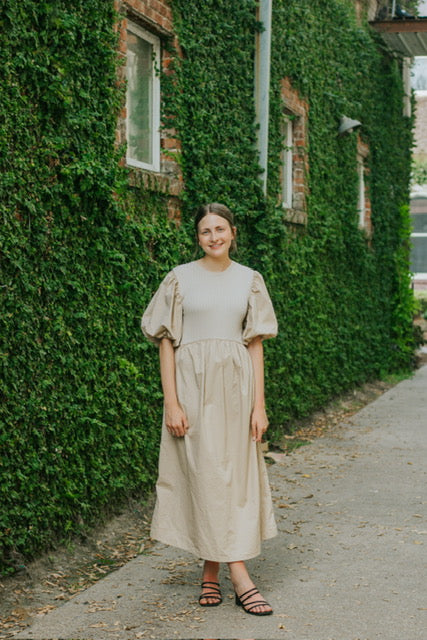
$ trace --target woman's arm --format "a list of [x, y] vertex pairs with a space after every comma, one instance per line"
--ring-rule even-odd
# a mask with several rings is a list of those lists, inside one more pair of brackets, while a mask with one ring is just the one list
[[187, 418], [177, 398], [175, 370], [175, 359], [174, 348], [171, 340], [167, 338], [163, 338], [160, 343], [159, 348], [161, 379], [164, 397], [166, 427], [171, 435], [178, 437], [184, 436], [188, 430], [188, 423]]
[[257, 442], [261, 442], [263, 433], [267, 430], [268, 424], [268, 420], [265, 408], [264, 383], [264, 365], [263, 346], [261, 337], [256, 337], [247, 346], [249, 354], [251, 358], [254, 372], [255, 388], [255, 394], [253, 410], [251, 416], [251, 427], [253, 440]]

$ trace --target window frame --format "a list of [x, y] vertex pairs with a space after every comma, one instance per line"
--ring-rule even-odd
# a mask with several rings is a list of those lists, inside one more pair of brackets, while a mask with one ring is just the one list
[[357, 160], [358, 184], [358, 198], [357, 207], [359, 218], [358, 224], [360, 229], [366, 229], [366, 198], [365, 175], [365, 171], [364, 158], [360, 155], [358, 155]]
[[293, 118], [289, 113], [284, 113], [282, 123], [283, 144], [281, 162], [281, 195], [282, 207], [285, 209], [293, 209], [293, 168], [294, 162], [293, 158], [294, 148], [294, 143]]
[[[422, 272], [412, 271], [412, 277], [414, 282], [427, 280], [427, 272]], [[426, 200], [426, 209], [427, 207], [427, 193], [419, 193], [415, 192], [410, 195], [410, 201], [415, 200]], [[413, 232], [412, 230], [410, 237], [411, 240], [415, 238], [423, 238], [427, 240], [427, 232]], [[410, 213], [412, 220], [413, 213]], [[412, 262], [412, 255], [411, 257], [411, 264]]]
[[367, 159], [369, 155], [369, 147], [367, 143], [363, 141], [358, 133], [357, 142], [356, 167], [358, 184], [357, 185], [357, 224], [359, 229], [365, 233], [370, 242], [373, 232], [371, 218], [371, 202], [369, 194], [369, 190], [367, 186], [366, 179], [370, 172], [367, 163]]
[[130, 117], [128, 99], [126, 94], [126, 164], [131, 167], [135, 167], [149, 171], [156, 172], [160, 172], [160, 100], [161, 100], [159, 75], [156, 70], [160, 68], [161, 58], [160, 38], [152, 33], [146, 30], [131, 20], [127, 21], [127, 32], [130, 32], [149, 43], [152, 47], [153, 52], [152, 69], [152, 95], [151, 106], [152, 110], [151, 127], [151, 138], [152, 162], [148, 163], [138, 160], [129, 156], [129, 143]]

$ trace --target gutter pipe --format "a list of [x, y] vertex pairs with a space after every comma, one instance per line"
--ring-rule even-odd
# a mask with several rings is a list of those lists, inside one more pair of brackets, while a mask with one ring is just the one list
[[257, 129], [257, 146], [259, 157], [259, 163], [262, 170], [261, 180], [264, 196], [267, 191], [268, 138], [269, 122], [269, 101], [270, 79], [271, 41], [272, 7], [272, 0], [260, 0], [257, 10], [257, 19], [262, 25], [263, 30], [256, 34], [255, 69], [255, 101]]

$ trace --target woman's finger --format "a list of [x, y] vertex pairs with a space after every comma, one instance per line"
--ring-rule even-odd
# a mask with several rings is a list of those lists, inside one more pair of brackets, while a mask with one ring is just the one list
[[257, 439], [257, 425], [255, 421], [251, 422], [251, 428], [252, 440], [256, 441]]

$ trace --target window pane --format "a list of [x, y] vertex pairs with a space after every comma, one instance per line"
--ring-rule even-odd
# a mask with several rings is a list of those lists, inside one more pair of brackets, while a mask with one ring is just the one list
[[427, 236], [425, 237], [412, 237], [411, 240], [412, 244], [411, 255], [411, 271], [414, 273], [427, 273]]
[[153, 147], [152, 143], [153, 133], [152, 115], [153, 92], [153, 45], [139, 37], [133, 31], [128, 31], [127, 49], [127, 111], [128, 125], [127, 129], [128, 157], [147, 164], [153, 164]]
[[414, 90], [418, 91], [427, 89], [427, 56], [415, 56], [411, 71], [411, 85]]
[[413, 229], [413, 233], [427, 233], [427, 198], [420, 197], [416, 197], [411, 199], [410, 208], [411, 214], [411, 218]]
[[293, 134], [292, 121], [286, 118], [283, 123], [283, 127], [282, 131], [284, 140], [284, 147], [282, 153], [282, 203], [284, 207], [292, 208], [292, 203], [293, 195], [292, 191], [293, 171], [293, 154], [292, 150], [293, 140]]
[[365, 217], [366, 209], [365, 192], [364, 169], [364, 165], [362, 160], [358, 160], [357, 166], [358, 172], [358, 201], [359, 223], [359, 227], [365, 227]]
[[427, 213], [420, 213], [412, 216], [412, 220], [413, 230], [414, 233], [427, 233]]

